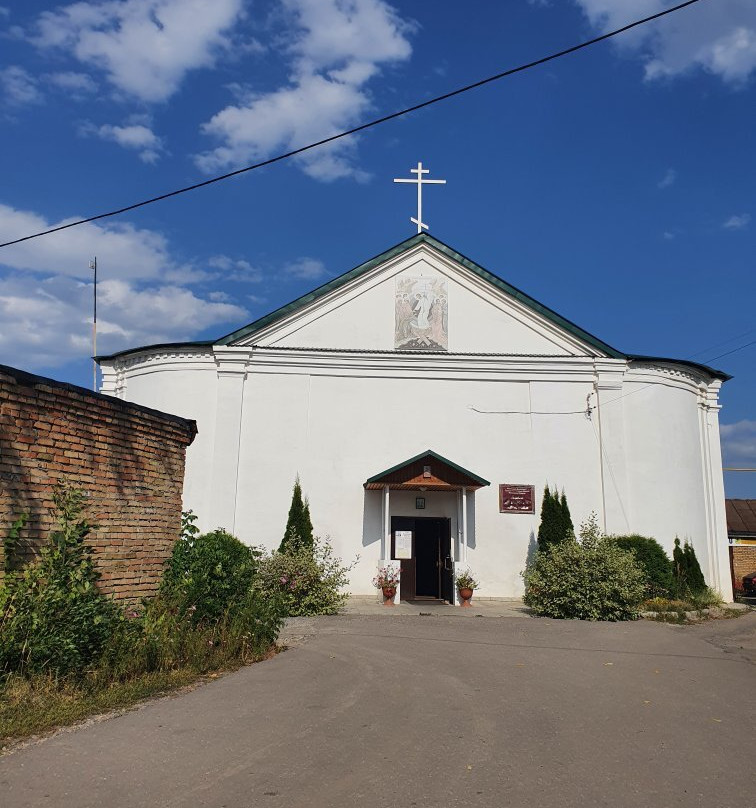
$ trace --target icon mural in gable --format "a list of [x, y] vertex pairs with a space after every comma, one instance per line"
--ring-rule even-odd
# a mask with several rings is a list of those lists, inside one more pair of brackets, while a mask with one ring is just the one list
[[396, 282], [395, 349], [408, 350], [443, 351], [448, 350], [448, 300], [446, 280], [432, 277], [399, 277]]

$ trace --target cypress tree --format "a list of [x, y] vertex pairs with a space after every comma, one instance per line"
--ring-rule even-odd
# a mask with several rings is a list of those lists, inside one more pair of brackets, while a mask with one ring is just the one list
[[562, 517], [562, 540], [566, 540], [573, 536], [574, 536], [574, 527], [566, 497], [564, 490], [562, 490], [560, 506]]
[[690, 543], [686, 541], [682, 552], [685, 558], [688, 587], [693, 594], [697, 594], [703, 591], [706, 587], [706, 582], [696, 555], [694, 549]]
[[284, 536], [279, 547], [279, 553], [295, 552], [301, 549], [313, 547], [313, 529], [309, 509], [309, 503], [303, 497], [298, 475], [295, 482]]
[[558, 492], [552, 493], [547, 484], [544, 491], [541, 513], [541, 520], [538, 532], [538, 545], [540, 550], [544, 550], [553, 545], [562, 541], [564, 537], [563, 530], [563, 517]]
[[676, 592], [678, 596], [684, 595], [688, 588], [687, 576], [687, 559], [681, 546], [679, 538], [675, 538], [673, 553], [673, 572], [675, 583]]

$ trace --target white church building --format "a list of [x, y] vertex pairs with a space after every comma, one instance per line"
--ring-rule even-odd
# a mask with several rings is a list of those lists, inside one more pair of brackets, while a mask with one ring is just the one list
[[360, 555], [349, 584], [354, 594], [374, 593], [371, 582], [377, 567], [389, 560], [402, 568], [401, 598], [454, 599], [452, 573], [470, 567], [481, 583], [476, 597], [514, 597], [523, 594], [522, 572], [537, 533], [542, 492], [546, 483], [565, 491], [576, 526], [595, 510], [606, 533], [654, 536], [670, 554], [676, 536], [693, 544], [708, 582], [731, 600], [717, 398], [726, 374], [694, 362], [628, 354], [618, 351], [428, 234], [422, 232], [287, 305], [217, 340], [141, 347], [98, 358], [102, 371], [102, 392], [197, 421], [199, 434], [188, 450], [184, 499], [204, 530], [223, 526], [251, 545], [279, 546], [297, 474], [309, 499], [315, 531], [347, 562]]

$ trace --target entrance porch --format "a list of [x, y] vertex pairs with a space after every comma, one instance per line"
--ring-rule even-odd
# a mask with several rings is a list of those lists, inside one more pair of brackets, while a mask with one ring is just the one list
[[455, 603], [454, 572], [467, 564], [467, 554], [471, 532], [474, 536], [474, 494], [479, 488], [489, 485], [488, 481], [432, 451], [427, 451], [369, 478], [364, 484], [365, 490], [382, 491], [382, 524], [381, 561], [382, 565], [400, 562], [401, 578], [397, 596], [399, 600]]

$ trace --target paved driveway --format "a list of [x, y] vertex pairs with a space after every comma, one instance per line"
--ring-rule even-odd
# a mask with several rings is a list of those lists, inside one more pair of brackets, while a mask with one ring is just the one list
[[147, 806], [278, 807], [505, 806], [724, 807], [754, 804], [753, 738], [756, 643], [756, 613], [738, 619], [685, 628], [650, 623], [600, 624], [523, 619], [353, 616], [294, 622], [288, 630], [296, 645], [270, 662], [254, 665], [187, 694], [156, 701], [126, 715], [55, 737], [0, 759], [0, 806], [33, 806], [119, 808]]

